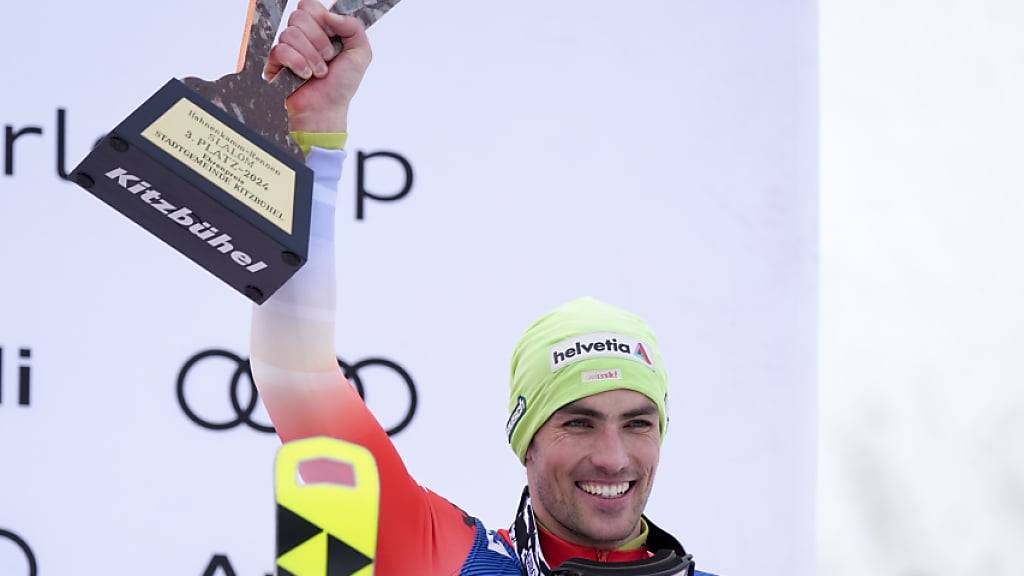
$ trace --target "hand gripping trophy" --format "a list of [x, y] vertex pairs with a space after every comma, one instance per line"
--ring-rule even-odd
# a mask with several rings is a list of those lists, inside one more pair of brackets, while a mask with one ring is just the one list
[[[172, 79], [114, 129], [89, 154], [72, 172], [73, 181], [260, 305], [303, 265], [307, 256], [313, 173], [303, 164], [301, 151], [289, 135], [285, 99], [305, 81], [285, 67], [270, 83], [261, 75], [288, 0], [250, 0], [247, 22], [248, 33], [242, 44], [238, 71], [211, 83], [197, 78]], [[330, 11], [359, 18], [367, 28], [382, 16], [399, 0], [338, 0]], [[341, 48], [340, 40], [333, 39], [335, 55]]]

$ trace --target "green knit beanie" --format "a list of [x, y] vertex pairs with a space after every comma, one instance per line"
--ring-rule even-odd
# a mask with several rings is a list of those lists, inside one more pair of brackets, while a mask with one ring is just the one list
[[511, 363], [510, 415], [506, 427], [507, 438], [520, 461], [524, 462], [527, 449], [535, 433], [558, 409], [579, 399], [610, 390], [627, 389], [644, 394], [657, 405], [663, 439], [667, 428], [667, 376], [654, 334], [644, 321], [636, 315], [589, 297], [570, 302], [541, 317], [528, 328], [515, 347]]

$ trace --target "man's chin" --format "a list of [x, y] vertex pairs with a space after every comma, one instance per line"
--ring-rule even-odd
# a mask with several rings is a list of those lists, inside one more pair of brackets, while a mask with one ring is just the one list
[[596, 509], [590, 506], [582, 506], [579, 517], [582, 518], [580, 534], [594, 543], [594, 547], [605, 549], [614, 549], [637, 535], [640, 523], [640, 516], [631, 508], [619, 509], [611, 511], [604, 509]]
[[610, 526], [597, 520], [591, 520], [580, 534], [589, 541], [589, 545], [595, 548], [609, 550], [618, 548], [633, 537], [635, 531], [636, 525]]

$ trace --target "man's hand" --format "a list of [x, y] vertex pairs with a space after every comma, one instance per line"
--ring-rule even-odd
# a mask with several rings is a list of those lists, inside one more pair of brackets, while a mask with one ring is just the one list
[[[291, 130], [311, 132], [343, 132], [347, 130], [347, 116], [349, 104], [357, 89], [372, 58], [372, 52], [363, 26], [358, 18], [331, 13], [317, 0], [302, 0], [289, 19], [288, 26], [280, 35], [280, 42], [270, 52], [264, 76], [271, 79], [285, 67], [308, 81], [292, 94], [286, 102]], [[340, 37], [343, 48], [337, 55], [330, 41], [331, 35]]]

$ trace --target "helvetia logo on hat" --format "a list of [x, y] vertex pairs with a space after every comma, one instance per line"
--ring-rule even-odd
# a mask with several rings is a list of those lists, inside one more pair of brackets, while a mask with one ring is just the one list
[[629, 359], [640, 363], [650, 368], [654, 368], [653, 362], [649, 353], [650, 346], [644, 342], [636, 338], [620, 334], [601, 332], [581, 335], [566, 339], [555, 344], [549, 350], [549, 364], [552, 372], [579, 361], [593, 358], [606, 357]]

